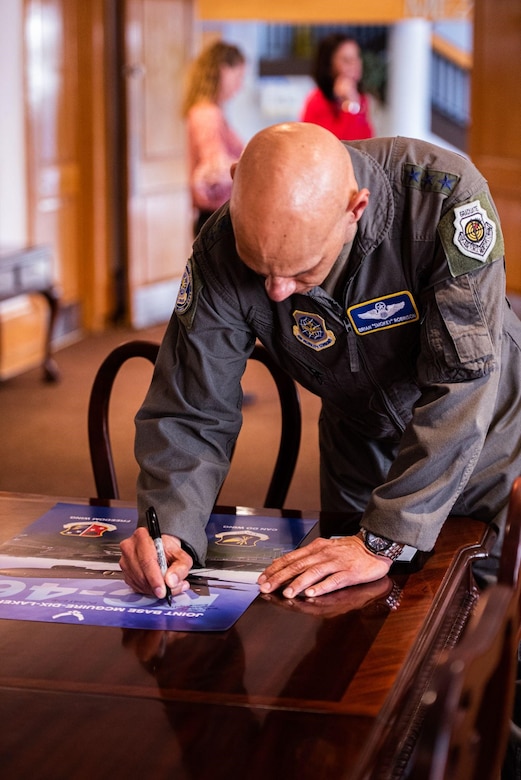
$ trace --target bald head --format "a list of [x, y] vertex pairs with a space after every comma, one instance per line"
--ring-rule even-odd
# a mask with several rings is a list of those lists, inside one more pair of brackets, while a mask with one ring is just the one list
[[285, 123], [266, 128], [254, 136], [246, 147], [235, 169], [230, 208], [238, 252], [242, 260], [255, 271], [265, 276], [268, 294], [275, 300], [282, 300], [293, 292], [304, 292], [324, 280], [345, 243], [351, 241], [356, 231], [356, 224], [367, 203], [367, 190], [359, 191], [349, 154], [343, 144], [329, 131], [311, 123]]

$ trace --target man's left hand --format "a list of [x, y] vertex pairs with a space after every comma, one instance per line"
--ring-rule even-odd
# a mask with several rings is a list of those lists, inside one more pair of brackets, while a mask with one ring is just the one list
[[362, 540], [355, 535], [338, 539], [317, 538], [308, 545], [293, 551], [273, 561], [259, 577], [258, 582], [262, 593], [269, 593], [283, 587], [282, 595], [289, 599], [302, 593], [307, 597], [316, 597], [348, 586], [375, 581], [385, 576], [389, 571], [392, 561], [386, 557], [376, 555], [366, 549]]

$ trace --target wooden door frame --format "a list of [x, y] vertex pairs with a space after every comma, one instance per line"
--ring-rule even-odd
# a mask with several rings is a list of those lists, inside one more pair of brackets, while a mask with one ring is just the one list
[[[70, 338], [70, 334], [78, 329], [90, 332], [102, 330], [113, 317], [115, 293], [113, 281], [116, 251], [113, 235], [121, 232], [114, 217], [114, 209], [113, 132], [112, 104], [109, 86], [114, 80], [111, 56], [113, 32], [111, 22], [113, 9], [119, 4], [119, 0], [67, 0], [67, 4], [76, 2], [77, 24], [77, 124], [73, 131], [76, 139], [80, 184], [78, 199], [79, 222], [76, 243], [76, 256], [68, 259], [76, 274], [79, 293], [77, 300], [67, 302], [61, 313], [56, 331], [58, 340]], [[31, 8], [35, 8], [35, 0], [23, 0], [25, 120], [28, 240], [33, 244], [42, 241], [37, 229], [38, 199], [38, 158], [34, 155], [38, 147], [37, 132], [30, 107], [28, 33]]]

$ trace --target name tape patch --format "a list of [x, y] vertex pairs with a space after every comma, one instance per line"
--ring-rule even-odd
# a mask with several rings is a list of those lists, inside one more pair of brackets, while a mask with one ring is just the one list
[[413, 298], [409, 291], [402, 291], [377, 298], [349, 307], [346, 312], [357, 335], [363, 335], [407, 324], [419, 320], [419, 314]]

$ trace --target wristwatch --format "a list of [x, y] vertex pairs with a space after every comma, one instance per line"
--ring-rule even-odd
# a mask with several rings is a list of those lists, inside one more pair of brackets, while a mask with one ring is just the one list
[[348, 99], [344, 99], [341, 103], [341, 109], [345, 112], [355, 115], [360, 113], [361, 107], [359, 102], [355, 100], [353, 101]]
[[401, 553], [405, 545], [393, 541], [387, 538], [375, 534], [362, 527], [361, 526], [359, 535], [367, 549], [374, 554], [386, 557], [393, 561], [395, 561]]

